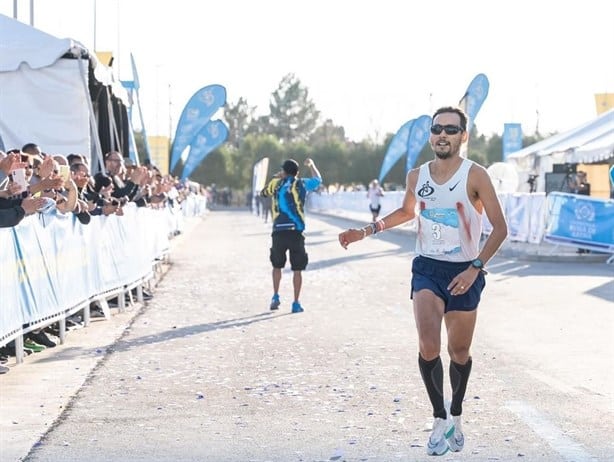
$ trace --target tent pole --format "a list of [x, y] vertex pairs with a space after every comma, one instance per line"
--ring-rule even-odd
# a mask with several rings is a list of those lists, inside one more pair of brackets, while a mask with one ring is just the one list
[[90, 168], [92, 173], [96, 173], [100, 170], [104, 171], [104, 163], [100, 141], [97, 128], [98, 128], [98, 124], [96, 120], [90, 94], [88, 89], [87, 74], [83, 65], [83, 60], [79, 56], [78, 62], [84, 88], [84, 92], [88, 106], [90, 121], [90, 130], [93, 142], [95, 153], [99, 163], [99, 170], [93, 170], [93, 160], [90, 152]]

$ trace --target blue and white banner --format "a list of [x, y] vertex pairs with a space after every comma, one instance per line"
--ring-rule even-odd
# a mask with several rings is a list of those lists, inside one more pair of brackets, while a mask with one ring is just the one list
[[220, 119], [207, 122], [196, 136], [193, 141], [190, 148], [189, 154], [181, 174], [181, 180], [188, 178], [191, 174], [205, 158], [211, 152], [226, 141], [229, 132], [227, 126]]
[[407, 146], [406, 173], [413, 168], [416, 161], [420, 153], [428, 140], [430, 135], [431, 117], [427, 115], [422, 115], [415, 120], [410, 129]]
[[547, 196], [548, 214], [548, 221], [544, 240], [554, 243], [568, 245], [600, 251], [614, 253], [614, 200], [607, 200], [586, 196], [556, 192], [552, 192]]
[[521, 149], [522, 149], [522, 129], [520, 123], [505, 123], [504, 126], [503, 137], [502, 141], [503, 145], [503, 158], [504, 163], [507, 159], [508, 155]]
[[412, 119], [402, 125], [392, 139], [385, 154], [380, 171], [379, 178], [379, 182], [382, 183], [383, 179], [394, 165], [407, 151], [407, 145], [409, 138], [410, 131], [415, 119]]
[[459, 106], [465, 111], [468, 117], [467, 132], [470, 132], [473, 126], [474, 121], [480, 109], [488, 94], [489, 88], [489, 82], [487, 78], [484, 74], [478, 74], [470, 83], [465, 93], [459, 102]]
[[202, 88], [195, 93], [190, 99], [184, 108], [181, 115], [177, 126], [170, 159], [170, 171], [172, 172], [179, 161], [185, 148], [192, 143], [195, 137], [220, 107], [226, 103], [226, 89], [220, 85], [214, 84]]
[[94, 216], [88, 225], [82, 225], [72, 213], [67, 215], [37, 214], [26, 217], [16, 227], [0, 229], [0, 339], [25, 325], [59, 315], [74, 307], [87, 302], [96, 295], [111, 290], [121, 288], [150, 274], [153, 268], [154, 260], [168, 250], [169, 228], [161, 225], [170, 212], [127, 204], [124, 209], [124, 215]]

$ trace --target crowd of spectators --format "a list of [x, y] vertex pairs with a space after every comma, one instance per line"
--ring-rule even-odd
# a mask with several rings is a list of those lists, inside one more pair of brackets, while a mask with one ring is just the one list
[[[67, 156], [47, 154], [35, 143], [28, 143], [20, 149], [12, 149], [5, 153], [0, 150], [0, 228], [15, 227], [27, 216], [39, 213], [42, 219], [55, 213], [72, 214], [85, 226], [96, 216], [122, 215], [126, 204], [132, 202], [138, 207], [163, 208], [181, 202], [185, 194], [192, 193], [178, 179], [169, 175], [163, 175], [154, 164], [136, 165], [117, 151], [110, 151], [103, 156], [104, 165], [94, 174], [86, 156], [74, 153]], [[24, 354], [29, 354], [57, 346], [58, 327], [57, 322], [42, 329], [31, 331], [24, 335]], [[14, 340], [0, 346], [0, 375], [9, 371], [5, 365], [9, 356], [16, 355]], [[78, 327], [82, 317], [75, 315], [66, 325]], [[145, 300], [153, 296], [146, 291], [142, 291]], [[94, 311], [91, 316], [102, 315]]]

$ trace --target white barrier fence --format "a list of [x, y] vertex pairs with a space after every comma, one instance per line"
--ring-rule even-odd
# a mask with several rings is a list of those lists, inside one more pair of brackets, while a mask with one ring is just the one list
[[21, 353], [23, 333], [59, 322], [62, 341], [67, 317], [83, 309], [85, 321], [89, 321], [89, 307], [92, 302], [97, 302], [108, 312], [107, 298], [118, 296], [120, 310], [124, 307], [124, 293], [136, 288], [138, 297], [142, 302], [142, 285], [152, 278], [155, 267], [169, 250], [169, 237], [182, 230], [184, 217], [202, 215], [206, 209], [206, 199], [202, 196], [188, 196], [179, 207], [156, 209], [140, 207], [130, 204], [124, 207], [124, 215], [94, 216], [88, 225], [81, 224], [73, 214], [36, 214], [25, 218], [18, 226], [0, 229], [0, 347], [15, 338], [16, 352]]

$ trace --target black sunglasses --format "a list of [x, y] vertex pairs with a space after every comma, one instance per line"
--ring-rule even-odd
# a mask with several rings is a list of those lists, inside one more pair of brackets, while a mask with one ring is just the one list
[[440, 135], [444, 130], [447, 135], [454, 135], [460, 132], [464, 131], [463, 128], [457, 125], [447, 125], [435, 124], [430, 127], [431, 134]]

